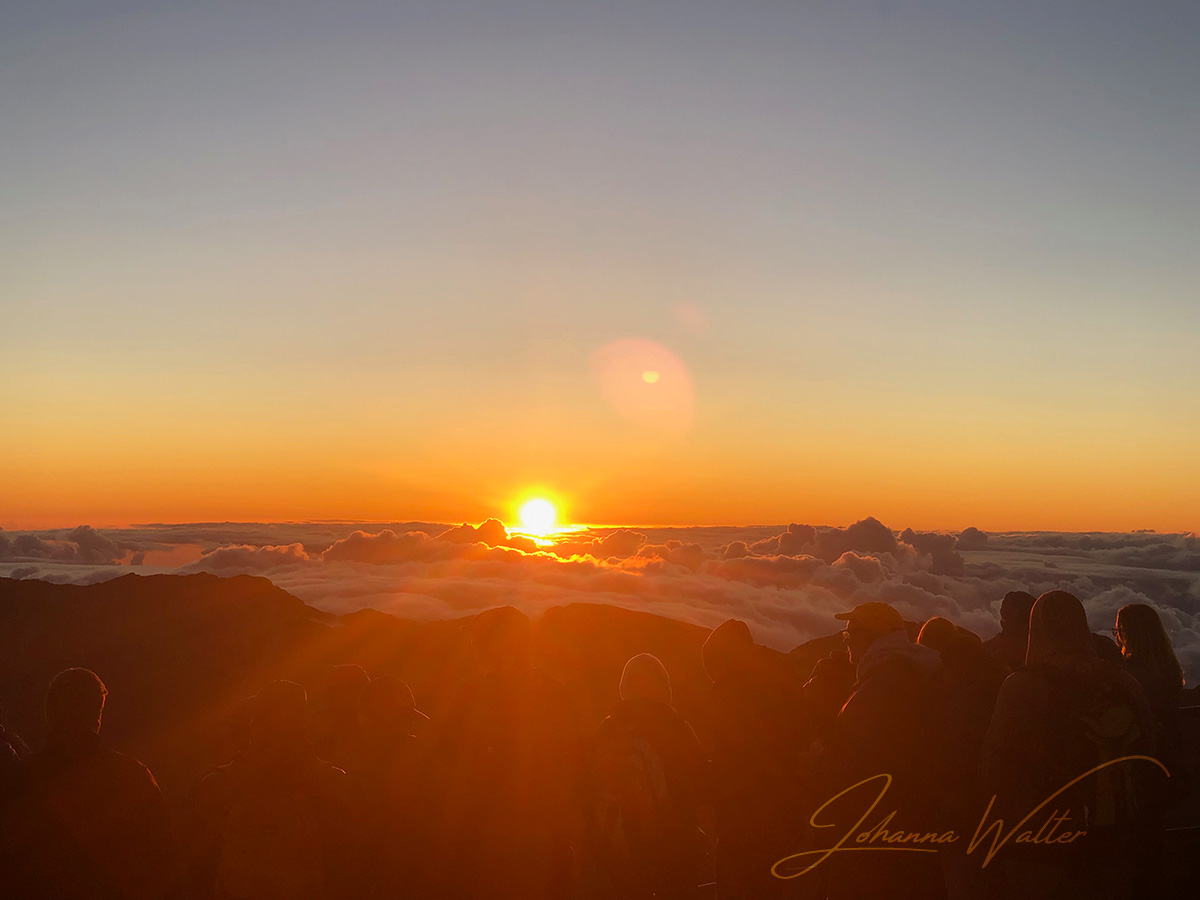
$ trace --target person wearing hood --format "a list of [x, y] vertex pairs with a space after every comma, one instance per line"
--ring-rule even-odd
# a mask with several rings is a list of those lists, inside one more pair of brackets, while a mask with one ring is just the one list
[[696, 897], [703, 846], [699, 825], [707, 761], [691, 727], [673, 707], [670, 676], [658, 658], [645, 652], [629, 659], [624, 668], [619, 686], [620, 699], [591, 740], [587, 751], [586, 805], [586, 841], [588, 861], [584, 895], [595, 900], [650, 900], [654, 898], [681, 900]]
[[800, 810], [803, 780], [801, 761], [811, 737], [799, 676], [791, 666], [781, 665], [768, 649], [756, 645], [746, 623], [732, 618], [713, 630], [702, 648], [703, 664], [712, 684], [703, 712], [710, 751], [712, 796], [717, 841], [716, 862], [717, 895], [721, 898], [765, 898], [789, 896], [793, 884], [773, 877], [770, 867], [778, 860], [796, 851], [804, 831], [804, 818]]
[[1053, 796], [1050, 806], [1064, 817], [1057, 829], [1078, 833], [1080, 838], [1052, 846], [1008, 845], [986, 870], [992, 897], [1002, 898], [1131, 898], [1135, 863], [1147, 835], [1148, 800], [1156, 794], [1159, 770], [1152, 762], [1127, 758], [1154, 754], [1154, 726], [1150, 707], [1137, 680], [1118, 665], [1099, 658], [1082, 603], [1069, 592], [1051, 591], [1038, 598], [1031, 613], [1026, 665], [1003, 683], [981, 752], [980, 775], [986, 796], [994, 797], [990, 818], [1014, 822]]
[[[941, 769], [942, 704], [938, 676], [941, 664], [938, 651], [911, 641], [900, 613], [884, 602], [867, 602], [835, 617], [846, 623], [843, 638], [851, 663], [856, 666], [857, 682], [838, 716], [820, 759], [824, 797], [817, 798], [817, 805], [867, 779], [886, 774], [892, 778], [879, 809], [897, 812], [891, 827], [911, 832], [930, 832], [936, 825], [937, 778]], [[826, 887], [830, 899], [880, 897], [930, 899], [945, 896], [941, 868], [936, 854], [882, 852], [873, 855], [868, 866], [854, 854], [836, 854], [827, 860]], [[857, 810], [845, 825], [851, 825], [882, 787], [874, 782], [843, 799]], [[848, 805], [831, 805], [825, 818], [847, 818]]]

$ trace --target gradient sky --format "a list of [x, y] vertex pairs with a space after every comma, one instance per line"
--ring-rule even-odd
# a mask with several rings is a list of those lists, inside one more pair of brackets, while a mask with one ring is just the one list
[[[0, 525], [7, 528], [159, 521], [337, 518], [481, 520], [540, 490], [560, 499], [569, 520], [650, 524], [785, 522], [844, 523], [872, 514], [897, 527], [1198, 530], [1200, 521], [1200, 5], [1193, 2], [901, 2], [325, 3], [50, 2], [0, 10]], [[625, 338], [652, 342], [680, 367], [657, 384], [681, 407], [637, 416], [614, 402], [596, 352]]]

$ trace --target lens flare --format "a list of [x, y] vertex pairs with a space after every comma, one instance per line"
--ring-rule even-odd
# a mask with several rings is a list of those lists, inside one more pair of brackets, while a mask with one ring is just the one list
[[605, 345], [594, 353], [591, 362], [593, 374], [606, 403], [618, 414], [650, 432], [683, 433], [689, 429], [693, 420], [695, 400], [692, 378], [686, 366], [676, 354], [662, 344], [642, 339], [621, 339]]

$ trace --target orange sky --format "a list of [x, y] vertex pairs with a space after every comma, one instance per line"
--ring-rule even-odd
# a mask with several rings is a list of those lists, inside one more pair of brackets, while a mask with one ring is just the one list
[[471, 521], [512, 516], [514, 503], [538, 485], [562, 498], [567, 520], [636, 524], [849, 523], [865, 516], [923, 529], [1200, 530], [1200, 315], [1195, 244], [1200, 84], [1191, 7], [1148, 18], [1134, 4], [1079, 19], [1033, 2], [966, 19], [853, 4], [768, 4], [749, 17], [735, 4], [696, 4], [687, 21], [654, 4], [484, 4], [469, 16], [449, 5], [347, 3], [320, 14], [301, 6], [142, 10], [118, 3], [86, 14], [30, 3], [0, 31], [6, 138], [0, 169], [0, 525], [8, 529], [153, 521], [346, 519]]
[[611, 524], [736, 524], [801, 522], [843, 525], [871, 514], [896, 528], [1015, 530], [1196, 530], [1200, 498], [1193, 443], [1168, 444], [1134, 436], [1112, 437], [1107, 426], [1064, 413], [1042, 431], [1064, 437], [1039, 443], [1025, 432], [1006, 434], [965, 416], [927, 414], [915, 423], [885, 395], [849, 422], [811, 413], [811, 425], [794, 413], [771, 420], [755, 409], [709, 409], [699, 395], [693, 424], [684, 432], [659, 433], [621, 417], [595, 396], [584, 406], [532, 411], [481, 405], [431, 417], [424, 425], [403, 419], [378, 423], [330, 410], [328, 428], [273, 413], [256, 420], [246, 412], [205, 411], [187, 403], [191, 415], [150, 415], [134, 404], [122, 410], [77, 410], [70, 418], [37, 418], [46, 408], [33, 402], [0, 444], [2, 470], [21, 475], [5, 481], [1, 525], [10, 529], [168, 521], [285, 521], [311, 519], [478, 521], [493, 515], [512, 522], [518, 502], [535, 494], [554, 499], [564, 520]]

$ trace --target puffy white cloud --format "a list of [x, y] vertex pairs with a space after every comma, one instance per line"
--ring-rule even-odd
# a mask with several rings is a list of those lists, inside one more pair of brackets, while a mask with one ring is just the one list
[[277, 567], [310, 561], [310, 557], [299, 542], [281, 546], [260, 546], [242, 545], [221, 547], [206, 554], [199, 560], [180, 569], [186, 572], [207, 571], [215, 574], [260, 573], [268, 572]]

